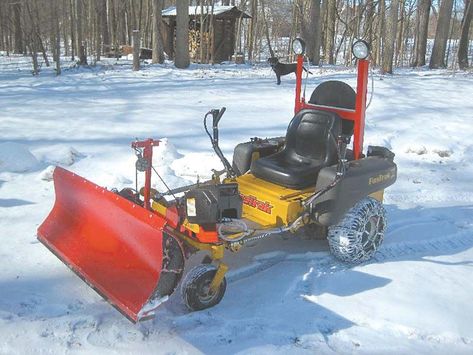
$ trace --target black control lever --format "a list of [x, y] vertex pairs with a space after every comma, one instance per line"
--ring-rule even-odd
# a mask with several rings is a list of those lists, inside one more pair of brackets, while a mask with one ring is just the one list
[[226, 107], [222, 107], [220, 110], [216, 110], [217, 112], [217, 114], [216, 121], [214, 121], [214, 125], [218, 125], [219, 122], [221, 118], [225, 112], [226, 111]]
[[[227, 108], [223, 107], [220, 109], [213, 109], [209, 111], [206, 115], [204, 119], [204, 126], [207, 133], [211, 141], [214, 150], [222, 162], [228, 175], [232, 177], [237, 176], [231, 165], [225, 157], [222, 152], [220, 148], [218, 143], [219, 139], [218, 126], [219, 122]], [[212, 116], [212, 128], [213, 132], [212, 137], [207, 129], [206, 121], [206, 117], [211, 114]]]
[[216, 109], [212, 109], [211, 112], [211, 113], [213, 117], [213, 138], [215, 142], [218, 142], [218, 126], [219, 122], [226, 110], [225, 106], [224, 108], [223, 106], [220, 110]]

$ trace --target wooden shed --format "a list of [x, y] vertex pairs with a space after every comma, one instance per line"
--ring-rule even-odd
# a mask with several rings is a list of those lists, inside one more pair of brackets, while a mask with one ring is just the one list
[[[230, 60], [235, 52], [235, 47], [238, 22], [252, 17], [241, 11], [235, 6], [219, 6], [215, 5], [212, 13], [212, 7], [208, 6], [189, 6], [189, 50], [191, 60], [195, 62], [207, 62], [212, 56], [214, 63]], [[162, 11], [162, 15], [163, 19], [166, 24], [165, 43], [165, 51], [171, 58], [174, 56], [175, 42], [176, 16], [176, 7], [172, 6]]]

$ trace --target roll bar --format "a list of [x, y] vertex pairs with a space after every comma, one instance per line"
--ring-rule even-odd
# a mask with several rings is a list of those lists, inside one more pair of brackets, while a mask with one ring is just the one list
[[319, 109], [337, 113], [343, 119], [354, 121], [354, 129], [353, 150], [355, 159], [359, 159], [363, 149], [363, 144], [365, 121], [365, 117], [367, 90], [369, 64], [369, 60], [365, 59], [357, 59], [357, 80], [356, 99], [355, 110], [328, 106], [318, 105], [305, 102], [305, 97], [301, 96], [302, 78], [304, 55], [302, 54], [297, 56], [296, 84], [295, 93], [295, 113], [297, 113], [303, 109]]

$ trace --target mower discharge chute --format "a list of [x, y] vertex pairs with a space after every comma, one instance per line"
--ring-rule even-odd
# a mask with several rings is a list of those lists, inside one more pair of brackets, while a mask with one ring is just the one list
[[[54, 208], [38, 230], [38, 239], [92, 287], [131, 320], [136, 321], [153, 316], [155, 308], [173, 293], [181, 278], [186, 258], [199, 250], [207, 253], [201, 264], [190, 270], [181, 283], [183, 300], [190, 310], [201, 310], [218, 304], [225, 293], [227, 265], [223, 261], [225, 249], [236, 253], [246, 244], [284, 232], [294, 233], [307, 225], [315, 226], [314, 232], [326, 237], [333, 255], [346, 262], [359, 263], [372, 257], [383, 240], [386, 224], [385, 211], [382, 204], [384, 189], [393, 184], [397, 176], [394, 154], [384, 147], [369, 147], [363, 155], [363, 142], [369, 60], [369, 47], [364, 41], [357, 41], [352, 48], [358, 62], [357, 91], [340, 81], [325, 81], [315, 89], [307, 103], [301, 94], [303, 61], [305, 44], [297, 38], [292, 46], [297, 56], [295, 115], [288, 127], [286, 137], [256, 138], [235, 146], [232, 165], [225, 157], [219, 147], [218, 125], [226, 108], [210, 110], [204, 118], [204, 126], [214, 150], [224, 165], [223, 171], [214, 171], [211, 180], [160, 192], [151, 188], [151, 173], [159, 175], [152, 165], [153, 147], [160, 142], [152, 139], [131, 143], [137, 157], [136, 170], [146, 173], [144, 188], [116, 190], [109, 191], [61, 168], [56, 168], [54, 175], [56, 198]], [[213, 122], [210, 131], [206, 121], [210, 116]], [[353, 138], [352, 149], [347, 148]]]

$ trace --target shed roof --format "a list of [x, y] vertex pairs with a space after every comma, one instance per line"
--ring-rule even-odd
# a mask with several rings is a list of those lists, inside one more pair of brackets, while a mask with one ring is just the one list
[[[247, 18], [251, 18], [251, 16], [245, 13], [240, 10], [235, 6], [228, 6], [214, 5], [213, 15], [218, 18], [240, 18], [238, 17]], [[176, 9], [175, 5], [167, 8], [162, 11], [162, 16], [166, 18], [167, 17], [176, 17]], [[192, 17], [201, 16], [201, 6], [189, 6], [189, 16]], [[211, 14], [212, 6], [203, 6], [203, 15], [207, 15]]]

